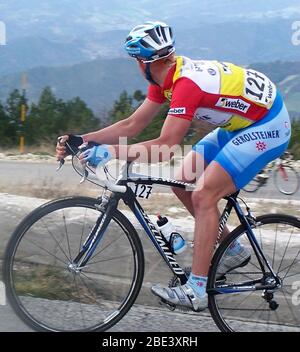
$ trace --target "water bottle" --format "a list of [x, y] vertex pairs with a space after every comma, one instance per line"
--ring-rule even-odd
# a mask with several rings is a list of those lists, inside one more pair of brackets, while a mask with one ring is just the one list
[[186, 242], [182, 236], [177, 232], [175, 230], [173, 226], [169, 220], [165, 217], [158, 215], [157, 226], [169, 244], [171, 249], [175, 255], [183, 252], [186, 248], [187, 247]]

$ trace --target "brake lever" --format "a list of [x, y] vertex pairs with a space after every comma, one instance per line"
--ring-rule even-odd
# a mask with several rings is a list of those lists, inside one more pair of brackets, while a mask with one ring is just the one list
[[80, 182], [80, 184], [81, 184], [86, 181], [86, 178], [87, 180], [89, 174], [87, 169], [86, 168], [86, 164], [84, 164], [83, 167], [83, 176]]

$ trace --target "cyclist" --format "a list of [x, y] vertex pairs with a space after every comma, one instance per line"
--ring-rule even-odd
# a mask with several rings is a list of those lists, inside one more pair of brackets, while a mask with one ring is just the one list
[[[197, 143], [183, 161], [182, 171], [202, 162], [205, 166], [204, 172], [197, 176], [196, 190], [192, 192], [174, 189], [175, 194], [195, 217], [194, 249], [191, 275], [185, 285], [170, 288], [157, 285], [152, 287], [152, 292], [172, 304], [183, 306], [199, 311], [207, 307], [206, 283], [211, 259], [218, 233], [218, 221], [220, 216], [217, 205], [219, 200], [246, 185], [267, 163], [281, 155], [286, 149], [290, 139], [291, 127], [288, 113], [280, 95], [272, 81], [262, 73], [225, 62], [202, 60], [193, 60], [187, 57], [175, 55], [174, 38], [172, 30], [167, 24], [160, 22], [148, 22], [132, 29], [126, 39], [125, 48], [129, 55], [136, 59], [142, 73], [149, 82], [148, 94], [142, 105], [128, 118], [98, 131], [79, 136], [69, 135], [63, 136], [61, 143], [57, 145], [57, 157], [61, 160], [67, 153], [64, 143], [68, 138], [71, 146], [78, 146], [84, 142], [94, 141], [103, 145], [86, 150], [82, 155], [82, 159], [94, 166], [108, 162], [112, 158], [121, 158], [129, 152], [131, 147], [147, 149], [150, 162], [151, 146], [164, 145], [172, 146], [180, 144], [188, 131], [193, 118], [202, 121], [207, 121], [217, 128]], [[120, 136], [133, 137], [140, 133], [153, 119], [165, 101], [170, 101], [170, 108], [159, 137], [131, 146], [117, 144]], [[249, 253], [237, 240], [225, 255], [223, 268], [219, 268], [220, 275], [244, 264], [249, 258]]]

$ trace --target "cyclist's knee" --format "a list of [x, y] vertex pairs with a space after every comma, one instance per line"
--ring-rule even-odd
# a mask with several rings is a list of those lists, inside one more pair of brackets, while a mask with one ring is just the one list
[[203, 186], [200, 190], [197, 190], [192, 193], [192, 202], [195, 209], [203, 209], [213, 207], [216, 205], [218, 200], [216, 199], [215, 198], [213, 191], [208, 187]]

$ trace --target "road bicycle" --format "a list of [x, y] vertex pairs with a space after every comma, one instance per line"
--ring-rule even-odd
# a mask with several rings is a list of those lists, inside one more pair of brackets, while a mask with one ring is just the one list
[[[72, 158], [72, 166], [83, 178], [102, 187], [102, 194], [98, 198], [82, 197], [69, 197], [53, 200], [32, 211], [17, 227], [11, 237], [6, 249], [3, 270], [8, 299], [16, 314], [35, 331], [105, 331], [111, 328], [123, 318], [136, 301], [143, 283], [145, 263], [143, 245], [136, 225], [117, 208], [122, 200], [131, 211], [170, 271], [169, 287], [186, 283], [191, 270], [181, 266], [169, 245], [141, 205], [137, 198], [150, 199], [155, 185], [193, 190], [194, 184], [134, 173], [129, 162], [124, 165], [117, 180], [113, 181], [106, 166], [103, 170], [106, 177], [102, 181], [91, 167], [82, 170], [77, 158], [75, 154]], [[235, 211], [239, 224], [226, 238], [216, 245], [209, 272], [207, 288], [210, 314], [220, 331], [300, 331], [300, 219], [289, 215], [269, 214], [255, 217], [237, 192], [225, 198], [225, 206], [220, 219], [219, 238], [231, 213]], [[250, 260], [242, 267], [235, 268], [223, 275], [217, 274], [228, 249], [237, 239], [251, 254]], [[177, 307], [161, 301], [162, 306], [172, 311]], [[206, 313], [201, 312], [198, 319]]]
[[273, 173], [274, 184], [279, 191], [283, 194], [287, 195], [291, 195], [295, 194], [298, 190], [300, 185], [300, 179], [299, 174], [291, 164], [291, 160], [278, 158], [274, 161], [270, 163], [243, 188], [244, 191], [252, 193], [256, 191], [267, 184], [271, 174]]

